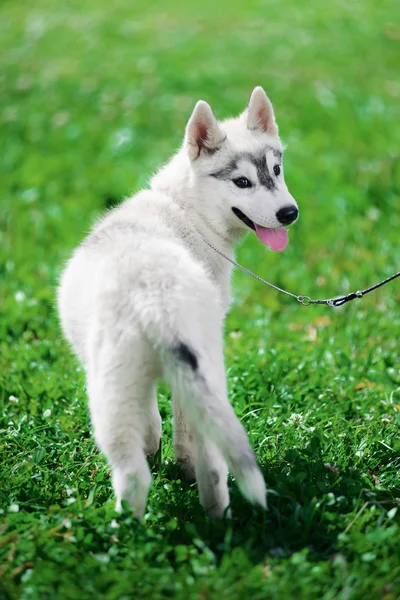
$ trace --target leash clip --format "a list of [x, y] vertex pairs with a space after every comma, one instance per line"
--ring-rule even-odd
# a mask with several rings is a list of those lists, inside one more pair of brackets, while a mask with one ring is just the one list
[[311, 304], [311, 300], [310, 297], [306, 296], [303, 296], [301, 295], [296, 297], [296, 299], [304, 306], [308, 306]]

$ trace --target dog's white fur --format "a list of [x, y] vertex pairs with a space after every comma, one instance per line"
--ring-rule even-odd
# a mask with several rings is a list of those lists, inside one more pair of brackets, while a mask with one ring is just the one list
[[[218, 123], [208, 103], [199, 100], [187, 125], [184, 143], [172, 160], [152, 179], [150, 189], [139, 193], [108, 213], [75, 251], [62, 276], [58, 292], [58, 305], [63, 330], [85, 368], [92, 421], [97, 442], [109, 460], [118, 509], [125, 498], [140, 519], [145, 508], [151, 476], [146, 457], [158, 451], [161, 433], [161, 419], [157, 408], [156, 381], [163, 376], [171, 385], [173, 397], [175, 452], [187, 477], [196, 477], [202, 506], [211, 516], [220, 517], [227, 513], [229, 502], [227, 480], [228, 464], [244, 496], [251, 502], [266, 506], [265, 484], [244, 430], [228, 400], [223, 354], [223, 319], [229, 303], [231, 265], [206, 245], [197, 232], [233, 258], [233, 244], [249, 229], [231, 210], [235, 206], [257, 223], [269, 227], [281, 226], [275, 215], [278, 209], [294, 203], [280, 174], [273, 193], [256, 184], [250, 190], [237, 188], [231, 179], [244, 176], [257, 182], [256, 168], [245, 156], [266, 148], [267, 163], [269, 172], [282, 148], [271, 104], [261, 87], [253, 91], [247, 110], [237, 118]], [[232, 156], [239, 157], [233, 166]]]

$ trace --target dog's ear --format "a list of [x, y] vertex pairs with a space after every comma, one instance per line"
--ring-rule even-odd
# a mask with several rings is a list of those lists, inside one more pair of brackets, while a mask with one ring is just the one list
[[191, 160], [196, 160], [202, 152], [211, 154], [217, 150], [226, 138], [225, 134], [220, 129], [211, 108], [207, 102], [201, 100], [198, 101], [186, 126], [185, 141]]
[[275, 119], [272, 105], [263, 88], [259, 86], [252, 91], [247, 109], [243, 114], [243, 116], [246, 120], [248, 129], [253, 130], [257, 130], [275, 137], [278, 137], [278, 128]]

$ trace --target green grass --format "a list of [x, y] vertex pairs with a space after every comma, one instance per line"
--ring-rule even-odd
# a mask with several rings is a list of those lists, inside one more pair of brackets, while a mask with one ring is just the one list
[[362, 288], [399, 270], [400, 186], [399, 151], [400, 128], [398, 67], [400, 32], [395, 1], [276, 2], [259, 0], [188, 3], [155, 3], [95, 0], [60, 2], [5, 1], [0, 8], [0, 120], [1, 126], [0, 287], [0, 598], [16, 600], [186, 598], [393, 600], [400, 597], [400, 376], [399, 372], [400, 294], [397, 282], [341, 309], [301, 306], [238, 272], [234, 281], [235, 300], [226, 323], [226, 359], [231, 401], [249, 434], [271, 492], [267, 514], [247, 505], [231, 481], [233, 522], [210, 522], [202, 513], [195, 488], [182, 483], [173, 462], [169, 389], [159, 389], [163, 424], [163, 460], [153, 465], [154, 477], [145, 521], [139, 525], [127, 514], [115, 515], [108, 468], [93, 442], [87, 410], [84, 374], [61, 337], [54, 308], [54, 288], [64, 261], [101, 211], [147, 183], [147, 178], [181, 141], [185, 123], [197, 98], [209, 100], [220, 119], [242, 111], [253, 85], [263, 84], [274, 104], [282, 138], [289, 145], [285, 156], [286, 182], [300, 205], [301, 220], [290, 232], [290, 245], [283, 255], [272, 254], [250, 234], [237, 253], [241, 262], [269, 280], [296, 293], [322, 298]]

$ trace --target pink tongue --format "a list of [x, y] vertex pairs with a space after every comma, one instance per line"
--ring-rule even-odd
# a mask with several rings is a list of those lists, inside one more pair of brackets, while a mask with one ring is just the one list
[[283, 228], [266, 228], [255, 224], [256, 230], [256, 234], [260, 241], [269, 247], [272, 251], [279, 252], [283, 251], [287, 247], [288, 241], [288, 235], [287, 231]]

